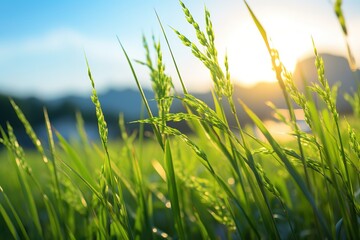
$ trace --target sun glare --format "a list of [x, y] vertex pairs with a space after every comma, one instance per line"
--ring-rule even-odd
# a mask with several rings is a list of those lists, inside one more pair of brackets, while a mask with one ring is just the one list
[[[252, 21], [246, 21], [241, 25], [237, 27], [237, 29], [232, 28], [224, 29], [223, 35], [224, 37], [221, 42], [221, 47], [225, 48], [228, 55], [231, 75], [233, 79], [241, 84], [251, 86], [261, 82], [276, 82], [275, 72], [272, 69], [271, 60], [265, 45], [261, 36], [255, 25]], [[301, 26], [287, 26], [291, 23], [287, 23], [283, 24], [282, 29], [271, 29], [272, 26], [278, 26], [278, 21], [274, 18], [271, 22], [267, 22], [269, 29], [268, 33], [272, 44], [279, 52], [281, 61], [289, 71], [294, 71], [298, 60], [303, 57], [305, 53], [311, 49], [311, 42], [310, 33], [307, 38], [300, 34]]]
[[[247, 85], [254, 85], [260, 82], [275, 82], [276, 80], [274, 71], [272, 69], [271, 60], [264, 43], [262, 41], [261, 36], [258, 34], [247, 34], [246, 38], [243, 39], [236, 43], [228, 42], [230, 45], [227, 46], [230, 63], [232, 78], [242, 84]], [[284, 37], [272, 41], [274, 46], [279, 50], [280, 58], [285, 67], [290, 71], [294, 71], [297, 63], [298, 59], [302, 57], [306, 51], [306, 44], [297, 39], [297, 41], [288, 36], [282, 36]], [[239, 39], [236, 35], [233, 39]]]

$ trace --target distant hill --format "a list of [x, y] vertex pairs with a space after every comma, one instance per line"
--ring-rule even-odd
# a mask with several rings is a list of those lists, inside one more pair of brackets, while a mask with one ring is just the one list
[[[350, 67], [346, 58], [329, 54], [321, 54], [324, 61], [325, 69], [325, 74], [330, 86], [340, 82], [337, 99], [337, 107], [340, 112], [347, 113], [351, 112], [351, 108], [348, 102], [344, 98], [344, 94], [354, 92], [357, 88], [356, 81], [360, 81], [360, 69], [355, 72], [351, 71]], [[264, 105], [268, 101], [273, 102], [277, 107], [282, 108], [286, 107], [281, 90], [277, 83], [267, 83], [260, 83], [251, 88], [248, 88], [237, 86], [235, 90], [235, 97], [240, 98], [252, 108], [260, 117], [267, 118], [270, 116], [271, 111]], [[304, 86], [308, 86], [313, 83], [318, 82], [317, 77], [317, 71], [315, 65], [315, 57], [311, 57], [299, 61], [296, 66], [293, 74], [295, 83], [300, 90], [304, 91]]]
[[[357, 88], [356, 81], [360, 81], [360, 70], [353, 72], [350, 68], [349, 64], [346, 58], [333, 55], [329, 54], [321, 54], [322, 59], [323, 57], [325, 68], [325, 75], [328, 81], [330, 86], [332, 86], [336, 83], [341, 83], [338, 91], [337, 106], [340, 111], [347, 112], [351, 111], [350, 105], [346, 102], [344, 98], [344, 94], [354, 92]], [[298, 86], [303, 89], [304, 87], [304, 81], [310, 83], [317, 81], [317, 72], [314, 63], [316, 58], [312, 57], [303, 60], [298, 63], [295, 69], [294, 76]]]
[[[133, 120], [140, 118], [141, 100], [140, 95], [137, 90], [129, 88], [127, 89], [111, 89], [105, 92], [99, 93], [99, 99], [101, 103], [103, 110], [105, 114], [115, 115], [119, 115], [120, 112], [123, 112], [125, 116], [126, 116]], [[89, 112], [94, 111], [94, 106], [91, 100], [90, 96], [86, 97], [74, 96], [65, 96], [60, 98], [47, 102], [47, 106], [51, 107], [62, 106], [65, 102], [74, 107], [81, 112]], [[150, 101], [155, 98], [151, 90], [144, 90], [146, 97], [150, 100], [149, 102], [154, 111], [156, 107], [155, 101]]]
[[[85, 97], [81, 96], [65, 96], [60, 98], [52, 100], [41, 100], [35, 97], [23, 98], [12, 97], [25, 113], [33, 127], [42, 135], [46, 136], [43, 117], [43, 107], [47, 108], [51, 121], [55, 128], [67, 137], [74, 136], [76, 131], [75, 124], [75, 112], [80, 111], [84, 117], [89, 135], [95, 137], [97, 133], [96, 125], [95, 110], [90, 98], [90, 96]], [[98, 95], [111, 133], [118, 136], [118, 118], [120, 111], [124, 114], [126, 122], [140, 119], [141, 99], [139, 92], [133, 89], [111, 89]], [[250, 88], [236, 85], [234, 91], [235, 103], [239, 97], [243, 101], [257, 114], [262, 118], [271, 118], [271, 109], [264, 103], [270, 101], [280, 108], [284, 108], [285, 104], [281, 91], [277, 83], [260, 83]], [[356, 73], [360, 77], [360, 71], [352, 72], [346, 59], [342, 57], [326, 54], [322, 54], [325, 64], [326, 76], [331, 86], [337, 82], [341, 82], [338, 98], [338, 110], [344, 112], [348, 112], [351, 110], [349, 105], [343, 98], [344, 93], [356, 90], [355, 77]], [[295, 81], [300, 89], [304, 89], [304, 81], [309, 83], [317, 81], [317, 75], [314, 63], [315, 59], [313, 57], [302, 60], [298, 63], [294, 74]], [[18, 120], [8, 100], [8, 97], [0, 94], [0, 125], [6, 128], [6, 122], [10, 122], [16, 130], [21, 136], [25, 135], [22, 125]], [[149, 100], [151, 109], [156, 113], [156, 104], [153, 92], [145, 89], [145, 94]], [[193, 94], [213, 107], [211, 92], [201, 94], [195, 93]], [[184, 110], [180, 102], [175, 99], [171, 111], [176, 112]], [[248, 118], [239, 110], [240, 121], [247, 122]], [[129, 124], [128, 128], [137, 128], [137, 125]], [[182, 128], [186, 127], [183, 125], [178, 125]]]

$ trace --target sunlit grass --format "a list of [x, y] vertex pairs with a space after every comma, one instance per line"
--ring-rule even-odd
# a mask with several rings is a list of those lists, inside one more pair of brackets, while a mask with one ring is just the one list
[[[15, 102], [11, 102], [36, 150], [24, 150], [19, 144], [10, 123], [1, 132], [1, 142], [8, 151], [0, 152], [2, 161], [0, 171], [0, 225], [4, 238], [27, 239], [241, 239], [268, 238], [272, 239], [303, 238], [359, 238], [360, 152], [358, 115], [347, 117], [340, 116], [336, 108], [336, 87], [330, 88], [324, 74], [324, 64], [314, 45], [315, 65], [318, 72], [318, 82], [309, 85], [305, 92], [300, 92], [294, 83], [292, 74], [287, 71], [276, 49], [271, 46], [268, 36], [259, 19], [247, 4], [246, 5], [270, 55], [275, 74], [287, 104], [288, 118], [272, 106], [278, 117], [288, 128], [289, 140], [277, 139], [259, 117], [239, 99], [234, 99], [227, 55], [219, 56], [215, 43], [215, 34], [209, 12], [206, 8], [204, 30], [181, 0], [180, 5], [187, 21], [195, 31], [196, 39], [190, 40], [178, 30], [172, 29], [186, 48], [208, 69], [213, 81], [213, 95], [214, 109], [187, 92], [174, 56], [173, 61], [177, 69], [183, 92], [177, 95], [173, 88], [172, 77], [167, 75], [160, 42], [153, 37], [154, 55], [144, 36], [145, 61], [136, 61], [148, 68], [159, 114], [155, 116], [150, 108], [125, 47], [120, 43], [142, 98], [144, 107], [148, 117], [137, 121], [140, 125], [139, 132], [127, 133], [122, 115], [118, 118], [121, 135], [117, 141], [109, 141], [107, 124], [97, 94], [94, 79], [87, 61], [88, 74], [93, 91], [91, 97], [98, 123], [99, 143], [88, 142], [81, 114], [77, 115], [79, 137], [77, 141], [66, 140], [51, 127], [51, 120], [44, 110], [48, 136], [47, 142], [40, 140]], [[181, 121], [187, 123], [192, 128], [193, 134], [185, 134], [168, 124]], [[175, 99], [184, 105], [186, 113], [170, 113], [170, 106]], [[310, 131], [304, 131], [299, 127], [295, 106], [300, 109]], [[242, 124], [237, 116], [240, 111], [249, 116], [257, 130]], [[339, 4], [334, 6], [341, 25], [345, 25]], [[167, 34], [158, 18], [168, 48], [171, 52], [171, 45], [167, 40]], [[144, 124], [152, 125], [152, 132], [144, 134]], [[231, 117], [225, 114], [226, 105], [230, 107]], [[230, 119], [235, 121], [236, 127], [228, 125]], [[237, 109], [235, 102], [239, 102], [243, 109]]]

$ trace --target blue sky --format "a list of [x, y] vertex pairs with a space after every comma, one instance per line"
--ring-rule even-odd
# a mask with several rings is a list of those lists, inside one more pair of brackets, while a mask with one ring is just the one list
[[[187, 86], [195, 91], [206, 91], [211, 85], [208, 73], [175, 36], [169, 26], [174, 27], [194, 40], [192, 28], [187, 24], [178, 1], [168, 0], [86, 1], [82, 0], [74, 1], [67, 0], [57, 1], [23, 1], [3, 0], [0, 4], [0, 91], [21, 96], [34, 95], [47, 98], [68, 94], [89, 94], [90, 84], [86, 74], [86, 67], [84, 57], [84, 51], [88, 57], [98, 90], [105, 90], [112, 87], [135, 87], [131, 73], [118, 44], [116, 36], [120, 38], [132, 59], [144, 59], [141, 37], [143, 33], [150, 38], [152, 34], [161, 39], [168, 73], [172, 75], [176, 86], [180, 86], [161, 35], [154, 11], [155, 8], [164, 24], [180, 68]], [[292, 70], [297, 59], [311, 53], [311, 36], [313, 36], [320, 50], [342, 55], [346, 55], [344, 40], [332, 9], [331, 0], [249, 0], [248, 2], [264, 25], [287, 66]], [[205, 4], [212, 14], [219, 54], [222, 59], [226, 51], [229, 55], [230, 69], [234, 81], [250, 84], [260, 81], [270, 81], [274, 79], [264, 45], [242, 1], [238, 0], [216, 0], [190, 1], [185, 2], [199, 23], [203, 26], [203, 12]], [[349, 40], [358, 63], [360, 61], [360, 0], [343, 0], [343, 7], [349, 30]], [[146, 69], [140, 65], [134, 64], [144, 87], [150, 87]]]

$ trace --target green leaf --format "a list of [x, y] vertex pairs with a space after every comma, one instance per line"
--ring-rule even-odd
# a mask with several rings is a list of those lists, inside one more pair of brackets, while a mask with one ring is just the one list
[[181, 214], [180, 205], [180, 199], [179, 201], [177, 186], [175, 173], [174, 169], [172, 156], [171, 151], [170, 144], [168, 139], [166, 139], [165, 144], [165, 165], [167, 180], [168, 189], [170, 197], [171, 207], [175, 222], [176, 229], [179, 236], [179, 239], [186, 239], [186, 233], [184, 228], [183, 225]]
[[336, 0], [334, 4], [334, 10], [337, 17], [340, 25], [345, 36], [346, 35], [348, 34], [346, 25], [344, 15], [342, 9], [342, 0]]
[[[0, 187], [0, 192], [3, 196], [12, 214], [15, 219], [16, 222], [19, 227], [22, 234], [23, 239], [27, 239], [28, 240], [30, 239], [22, 221], [19, 216], [15, 209], [15, 208], [11, 202], [8, 197], [3, 190], [1, 186]], [[3, 217], [11, 232], [15, 239], [19, 239], [17, 232], [15, 232], [17, 237], [15, 237], [13, 233], [16, 231], [16, 227], [14, 227], [14, 223], [13, 223], [5, 209], [1, 203], [0, 204], [0, 211], [3, 216]], [[13, 230], [11, 229], [14, 228]]]
[[326, 223], [319, 209], [316, 205], [315, 201], [310, 192], [307, 188], [305, 183], [302, 179], [301, 175], [297, 172], [295, 168], [287, 157], [278, 143], [272, 136], [263, 123], [247, 105], [240, 100], [239, 101], [244, 110], [248, 115], [263, 134], [270, 144], [277, 155], [284, 164], [289, 173], [297, 184], [312, 207], [322, 227], [325, 234], [331, 239], [331, 235]]
[[250, 13], [251, 16], [259, 31], [264, 41], [269, 52], [270, 54], [271, 52], [271, 48], [270, 46], [268, 37], [266, 32], [259, 20], [257, 18], [248, 4], [247, 1], [244, 0], [244, 4], [245, 3], [247, 8]]

